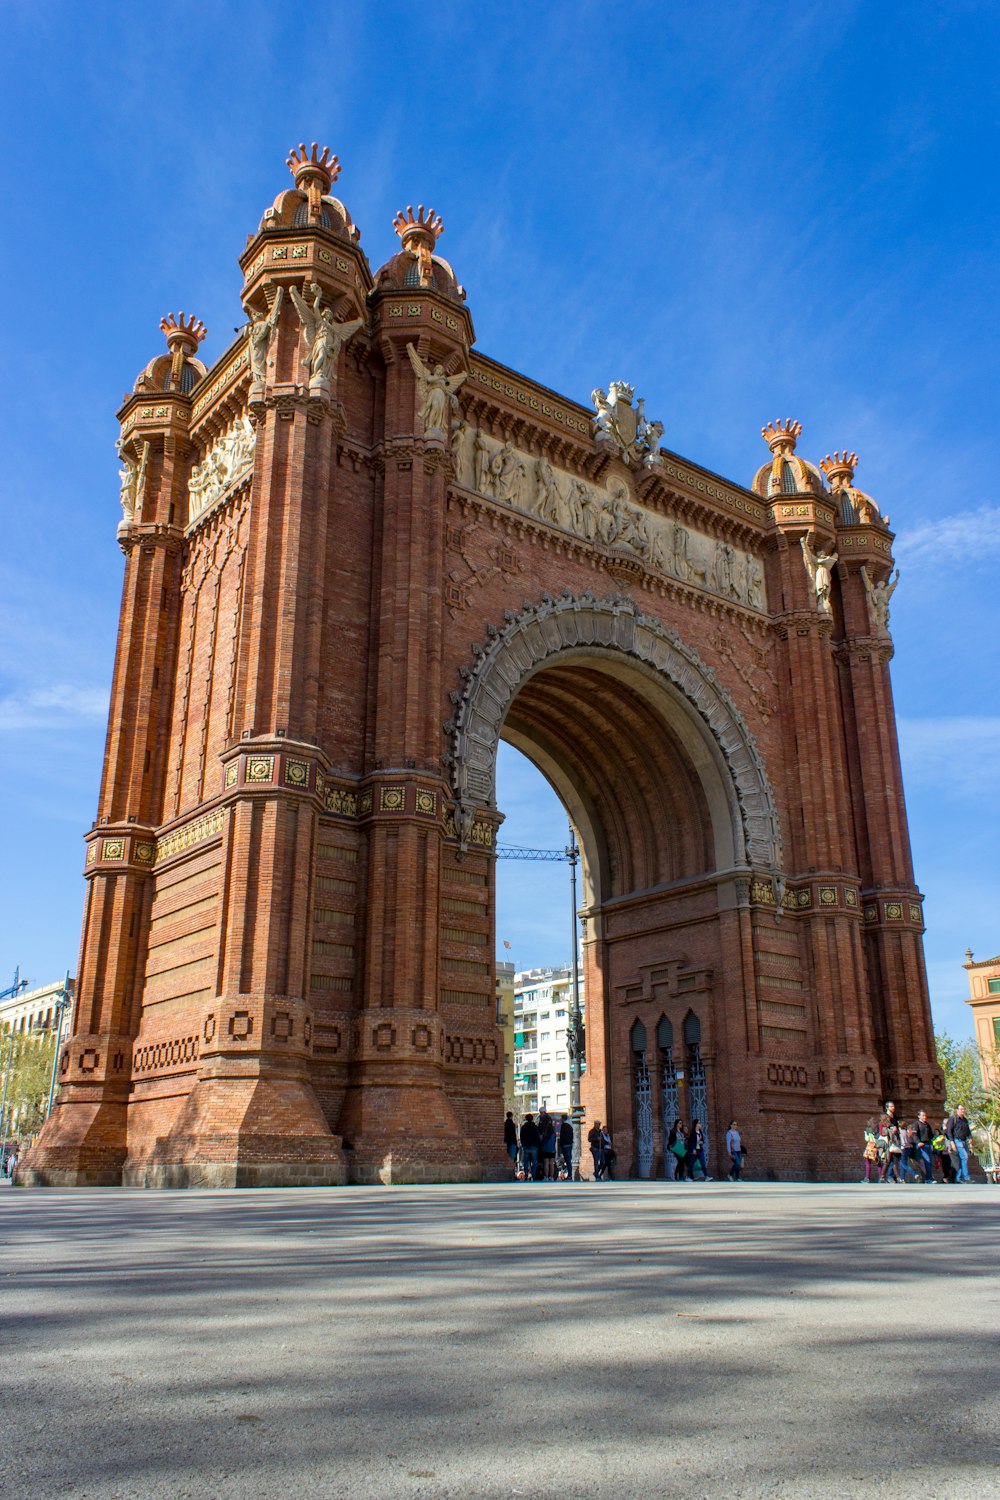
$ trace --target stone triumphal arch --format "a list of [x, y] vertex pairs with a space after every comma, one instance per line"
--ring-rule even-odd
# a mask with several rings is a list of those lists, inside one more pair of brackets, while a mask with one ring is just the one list
[[716, 1144], [734, 1114], [753, 1143], [756, 1170], [835, 1177], [855, 1172], [861, 1124], [888, 1092], [906, 1113], [940, 1098], [889, 680], [892, 535], [875, 502], [853, 485], [856, 455], [837, 452], [815, 467], [797, 454], [797, 422], [764, 428], [770, 456], [746, 488], [662, 448], [663, 428], [621, 380], [581, 406], [478, 352], [464, 293], [436, 247], [443, 225], [432, 212], [398, 214], [399, 251], [373, 275], [346, 207], [333, 194], [337, 159], [302, 146], [289, 159], [295, 186], [278, 194], [240, 258], [248, 324], [209, 370], [197, 357], [205, 329], [185, 315], [163, 319], [168, 349], [145, 366], [119, 412], [125, 578], [103, 782], [85, 859], [87, 887], [74, 1032], [60, 1059], [61, 1101], [23, 1166], [24, 1181], [163, 1185], [465, 1180], [499, 1173], [502, 1049], [494, 1008], [495, 761], [502, 737], [529, 754], [563, 797], [581, 841], [588, 1054], [584, 1104], [614, 1128], [620, 1161], [645, 1174], [662, 1170], [663, 1127], [679, 1108], [704, 1114]]

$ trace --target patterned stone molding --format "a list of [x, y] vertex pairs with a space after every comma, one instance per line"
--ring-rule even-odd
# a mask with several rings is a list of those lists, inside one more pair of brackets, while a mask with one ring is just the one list
[[738, 828], [733, 827], [736, 861], [777, 873], [781, 867], [781, 837], [774, 797], [756, 743], [736, 705], [712, 672], [676, 633], [640, 613], [632, 600], [618, 596], [600, 601], [588, 592], [576, 597], [568, 593], [558, 600], [549, 596], [515, 616], [507, 611], [504, 631], [491, 630], [488, 647], [474, 646], [475, 667], [463, 670], [464, 691], [458, 695], [455, 716], [446, 727], [452, 746], [446, 759], [460, 811], [470, 820], [473, 805], [495, 806], [495, 763], [501, 729], [510, 705], [523, 682], [542, 665], [556, 664], [563, 653], [586, 651], [591, 655], [613, 654], [626, 656], [663, 674], [710, 731], [728, 767], [739, 808]]

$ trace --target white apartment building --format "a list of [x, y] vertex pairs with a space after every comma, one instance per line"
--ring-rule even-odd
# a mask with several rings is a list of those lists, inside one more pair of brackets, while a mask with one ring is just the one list
[[[63, 981], [54, 981], [49, 984], [0, 1000], [0, 1029], [15, 1033], [36, 1032], [49, 1029], [54, 1026], [59, 1007], [58, 1003], [63, 989]], [[72, 1006], [63, 1005], [61, 1015], [60, 1040], [65, 1040], [72, 1032]], [[71, 977], [66, 987], [72, 996], [74, 992], [74, 981]]]
[[[553, 1114], [568, 1111], [570, 1107], [570, 1068], [566, 1037], [571, 1004], [572, 968], [566, 967], [521, 971], [514, 977], [514, 1110], [519, 1119], [527, 1113], [536, 1113], [543, 1107]], [[584, 1013], [583, 988], [580, 984], [580, 1011]]]

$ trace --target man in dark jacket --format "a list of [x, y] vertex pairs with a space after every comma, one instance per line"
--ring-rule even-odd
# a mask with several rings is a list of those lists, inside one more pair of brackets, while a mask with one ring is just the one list
[[565, 1170], [566, 1180], [573, 1180], [573, 1162], [574, 1128], [567, 1115], [562, 1115], [560, 1125], [558, 1139], [559, 1150]]
[[920, 1110], [913, 1128], [914, 1147], [923, 1172], [924, 1183], [934, 1183], [932, 1150], [933, 1130], [929, 1123], [926, 1110]]
[[971, 1179], [968, 1171], [969, 1145], [971, 1130], [963, 1105], [959, 1105], [956, 1111], [949, 1117], [945, 1132], [948, 1139], [954, 1144], [958, 1159], [958, 1163], [955, 1181], [968, 1183]]
[[534, 1180], [538, 1174], [538, 1158], [540, 1139], [539, 1131], [532, 1114], [528, 1113], [525, 1117], [520, 1130], [520, 1140], [526, 1180]]
[[511, 1161], [516, 1163], [518, 1137], [517, 1128], [511, 1111], [507, 1111], [503, 1128], [503, 1135], [505, 1150]]

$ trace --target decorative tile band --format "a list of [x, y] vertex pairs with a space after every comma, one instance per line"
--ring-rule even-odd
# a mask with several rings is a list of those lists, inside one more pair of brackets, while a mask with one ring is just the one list
[[155, 858], [157, 863], [221, 833], [224, 827], [226, 814], [224, 809], [218, 809], [197, 819], [193, 822], [156, 840], [156, 851]]

